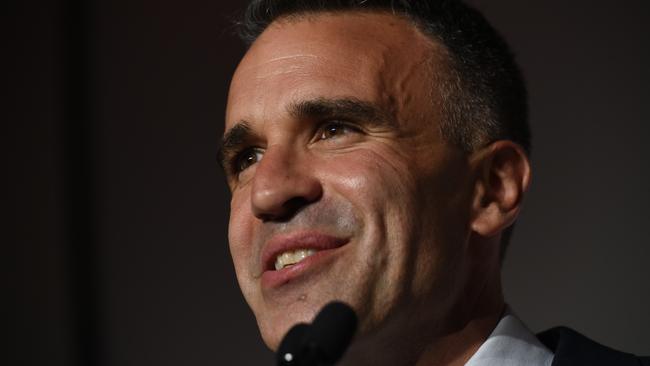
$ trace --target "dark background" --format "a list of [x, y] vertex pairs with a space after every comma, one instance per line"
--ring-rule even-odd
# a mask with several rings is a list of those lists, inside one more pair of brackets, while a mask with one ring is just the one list
[[[244, 48], [229, 31], [229, 18], [241, 4], [204, 1], [53, 0], [6, 5], [10, 20], [2, 25], [5, 97], [3, 147], [8, 225], [2, 238], [9, 300], [3, 302], [9, 340], [0, 362], [9, 365], [271, 365], [271, 355], [262, 344], [253, 319], [237, 288], [226, 240], [228, 194], [216, 161], [216, 141], [221, 132], [228, 80]], [[535, 332], [559, 324], [570, 325], [600, 342], [633, 353], [650, 354], [650, 279], [648, 228], [650, 200], [649, 128], [650, 64], [650, 5], [647, 0], [612, 1], [484, 0], [475, 2], [513, 45], [529, 83], [534, 139], [534, 181], [503, 270], [507, 300]]]

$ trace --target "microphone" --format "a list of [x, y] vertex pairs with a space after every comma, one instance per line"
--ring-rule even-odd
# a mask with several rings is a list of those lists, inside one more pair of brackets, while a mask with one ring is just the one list
[[305, 337], [310, 327], [310, 325], [303, 323], [298, 323], [291, 328], [284, 337], [280, 344], [280, 345], [276, 354], [277, 361], [277, 365], [280, 366], [300, 365], [299, 361], [300, 361], [302, 351], [301, 350], [303, 346]]
[[355, 333], [357, 324], [357, 318], [352, 308], [342, 302], [331, 302], [322, 308], [315, 318], [311, 325], [300, 323], [291, 328], [282, 340], [276, 355], [278, 366], [319, 366], [334, 365], [342, 356], [348, 347]]

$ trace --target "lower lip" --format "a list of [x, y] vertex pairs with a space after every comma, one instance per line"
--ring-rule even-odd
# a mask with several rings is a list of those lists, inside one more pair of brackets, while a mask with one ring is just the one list
[[296, 280], [325, 266], [332, 261], [333, 261], [337, 252], [340, 248], [321, 250], [293, 265], [279, 270], [271, 270], [265, 271], [262, 275], [261, 282], [262, 288], [271, 289], [276, 289], [288, 283]]

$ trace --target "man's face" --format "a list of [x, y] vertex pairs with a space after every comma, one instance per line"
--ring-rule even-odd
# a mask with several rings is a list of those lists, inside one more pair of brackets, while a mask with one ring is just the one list
[[309, 16], [296, 20], [275, 22], [257, 39], [238, 67], [232, 81], [227, 108], [224, 147], [225, 168], [232, 193], [229, 242], [239, 284], [256, 317], [265, 343], [275, 350], [285, 332], [295, 323], [311, 321], [316, 312], [328, 301], [341, 300], [353, 306], [360, 318], [361, 334], [370, 334], [419, 312], [418, 319], [439, 327], [460, 297], [467, 270], [464, 259], [467, 241], [471, 187], [466, 158], [460, 151], [442, 140], [438, 129], [441, 120], [440, 97], [432, 86], [445, 63], [431, 61], [431, 57], [444, 59], [444, 50], [405, 20], [389, 14], [371, 13], [340, 13]]

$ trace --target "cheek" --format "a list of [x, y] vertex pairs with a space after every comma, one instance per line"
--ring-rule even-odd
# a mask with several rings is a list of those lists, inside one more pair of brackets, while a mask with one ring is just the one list
[[412, 286], [414, 263], [418, 257], [418, 247], [411, 245], [422, 235], [418, 232], [420, 215], [413, 214], [418, 208], [419, 201], [416, 176], [407, 159], [385, 147], [381, 146], [375, 149], [358, 150], [340, 157], [334, 162], [327, 164], [329, 174], [322, 179], [330, 184], [330, 189], [352, 203], [364, 226], [361, 235], [357, 240], [347, 272], [354, 271], [347, 283], [351, 284], [353, 301], [362, 311], [367, 322], [363, 327], [372, 327], [375, 323], [380, 322], [402, 301]]
[[233, 193], [231, 204], [231, 208], [228, 235], [230, 251], [238, 283], [241, 291], [246, 301], [252, 309], [259, 309], [260, 305], [259, 301], [258, 290], [256, 283], [256, 268], [257, 264], [255, 250], [253, 246], [254, 222], [250, 207], [249, 193], [245, 190], [241, 190]]
[[398, 150], [388, 145], [378, 144], [368, 149], [356, 151], [339, 159], [338, 164], [331, 171], [336, 172], [337, 176], [331, 177], [330, 181], [339, 189], [346, 198], [350, 200], [363, 217], [363, 221], [367, 226], [364, 231], [373, 237], [374, 242], [368, 244], [370, 250], [379, 250], [387, 252], [405, 251], [405, 247], [415, 233], [418, 219], [418, 208], [421, 198], [418, 194], [418, 178], [420, 173], [410, 166], [408, 157]]
[[337, 190], [343, 191], [348, 198], [353, 201], [365, 206], [373, 206], [368, 208], [378, 208], [383, 207], [387, 199], [407, 199], [413, 195], [415, 186], [412, 171], [402, 156], [393, 149], [387, 146], [377, 146], [373, 148], [356, 150], [342, 155], [328, 158], [322, 166], [327, 168], [320, 169], [324, 182], [328, 182]]
[[[328, 181], [335, 185], [338, 191], [353, 203], [364, 219], [366, 235], [370, 231], [374, 241], [366, 244], [365, 250], [379, 251], [380, 255], [376, 257], [377, 261], [386, 260], [385, 256], [390, 256], [390, 263], [385, 265], [388, 277], [405, 279], [417, 275], [413, 273], [404, 277], [405, 268], [416, 268], [415, 272], [425, 269], [427, 273], [440, 266], [439, 261], [447, 255], [448, 246], [458, 239], [452, 234], [463, 231], [460, 222], [463, 217], [461, 213], [464, 203], [458, 200], [458, 191], [461, 187], [448, 181], [458, 182], [453, 175], [449, 176], [443, 164], [420, 164], [403, 152], [388, 146], [378, 146], [377, 148], [354, 152], [337, 160], [336, 164], [330, 164]], [[435, 171], [432, 166], [437, 166], [442, 172]]]
[[359, 250], [365, 261], [370, 263], [373, 268], [379, 267], [383, 271], [391, 271], [400, 266], [396, 265], [404, 262], [408, 249], [408, 244], [416, 234], [417, 216], [412, 213], [416, 212], [419, 200], [417, 185], [417, 180], [407, 162], [398, 154], [382, 145], [380, 148], [360, 150], [337, 158], [327, 165], [327, 175], [323, 179], [332, 191], [352, 203], [364, 226]]
[[252, 224], [250, 208], [250, 202], [248, 198], [248, 193], [241, 191], [233, 192], [231, 203], [231, 207], [228, 234], [230, 252], [239, 278], [242, 274], [246, 260], [251, 257], [252, 247]]

